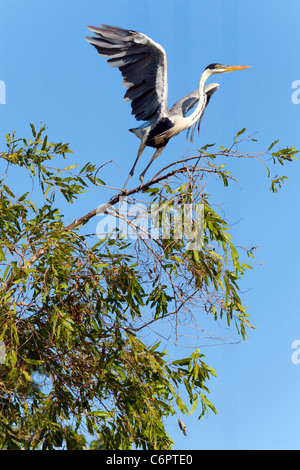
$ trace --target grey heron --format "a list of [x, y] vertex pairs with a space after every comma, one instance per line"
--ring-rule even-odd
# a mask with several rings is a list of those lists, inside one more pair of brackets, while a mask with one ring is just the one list
[[[170, 139], [184, 130], [188, 129], [187, 138], [191, 129], [190, 142], [193, 143], [194, 130], [198, 126], [199, 133], [200, 123], [206, 107], [212, 95], [218, 88], [219, 84], [215, 83], [205, 85], [207, 79], [213, 74], [221, 73], [248, 68], [250, 66], [231, 66], [215, 63], [208, 65], [202, 73], [197, 90], [189, 94], [178, 101], [169, 110], [167, 102], [168, 87], [167, 76], [167, 61], [165, 51], [161, 45], [155, 42], [144, 34], [135, 31], [102, 24], [101, 27], [87, 26], [97, 37], [86, 37], [87, 41], [95, 47], [100, 55], [108, 58], [109, 66], [118, 67], [122, 74], [124, 87], [128, 88], [124, 97], [124, 101], [131, 101], [132, 113], [138, 121], [146, 121], [140, 127], [129, 129], [141, 140], [136, 159], [123, 188], [124, 189], [133, 174], [137, 163], [146, 146], [152, 147], [156, 149], [152, 158], [140, 176], [141, 183], [146, 172], [155, 159], [160, 155]], [[196, 106], [195, 110], [187, 117], [187, 113]]]

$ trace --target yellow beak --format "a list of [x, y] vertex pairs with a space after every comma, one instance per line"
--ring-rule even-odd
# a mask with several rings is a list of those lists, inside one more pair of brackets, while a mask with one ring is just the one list
[[227, 66], [229, 67], [225, 67], [224, 70], [226, 72], [238, 70], [249, 68], [252, 66]]

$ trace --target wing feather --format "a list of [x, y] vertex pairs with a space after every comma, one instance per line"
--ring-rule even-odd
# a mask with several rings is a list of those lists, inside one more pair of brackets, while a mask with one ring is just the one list
[[[170, 110], [170, 113], [172, 113], [185, 117], [188, 112], [198, 103], [199, 99], [199, 92], [200, 91], [196, 90], [177, 101]], [[191, 130], [190, 139], [192, 144], [193, 142], [194, 133], [196, 128], [199, 135], [201, 121], [205, 110], [208, 104], [213, 93], [218, 90], [219, 84], [217, 83], [212, 83], [207, 85], [206, 85], [204, 90], [206, 94], [207, 98], [204, 110], [203, 111], [198, 120], [192, 126], [188, 128], [186, 138], [188, 139], [189, 134]]]
[[[198, 103], [199, 97], [199, 93], [197, 89], [186, 96], [177, 101], [172, 107], [170, 111], [179, 115], [185, 117], [188, 112]], [[206, 85], [204, 90], [207, 96], [207, 100], [206, 105], [207, 106], [210, 99], [212, 95], [218, 88], [219, 84], [215, 83], [211, 83], [213, 84]]]
[[131, 101], [132, 113], [137, 120], [149, 121], [163, 115], [168, 111], [167, 102], [167, 68], [166, 53], [162, 47], [144, 34], [134, 31], [106, 25], [101, 25], [101, 27], [87, 26], [97, 37], [86, 37], [87, 41], [95, 47], [100, 55], [108, 58], [109, 65], [113, 67], [118, 67], [122, 74], [123, 78], [123, 85], [128, 88], [124, 97], [124, 101]]

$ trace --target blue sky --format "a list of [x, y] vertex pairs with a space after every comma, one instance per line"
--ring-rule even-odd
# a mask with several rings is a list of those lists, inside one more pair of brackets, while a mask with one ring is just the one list
[[[11, 0], [2, 4], [0, 22], [1, 58], [0, 79], [6, 84], [6, 104], [0, 105], [1, 150], [5, 134], [14, 130], [21, 137], [29, 135], [29, 123], [46, 123], [50, 141], [69, 142], [74, 153], [68, 160], [82, 165], [88, 161], [101, 164], [109, 160], [116, 162], [103, 170], [102, 178], [116, 187], [122, 184], [135, 158], [139, 142], [127, 129], [136, 125], [129, 104], [122, 101], [124, 91], [119, 71], [111, 68], [83, 38], [88, 35], [87, 24], [107, 23], [143, 32], [161, 44], [168, 54], [169, 105], [196, 88], [203, 69], [211, 62], [251, 65], [252, 69], [217, 76], [220, 89], [213, 97], [202, 122], [201, 132], [191, 148], [183, 133], [173, 139], [153, 167], [159, 169], [163, 157], [167, 163], [190, 148], [196, 149], [208, 142], [228, 147], [237, 131], [246, 126], [248, 134], [256, 133], [257, 144], [240, 144], [240, 152], [262, 152], [277, 138], [281, 147], [292, 146], [300, 149], [299, 121], [300, 104], [292, 104], [292, 82], [300, 79], [299, 56], [299, 25], [300, 5], [297, 0], [282, 2], [278, 0], [253, 1], [153, 0], [76, 1], [54, 0]], [[206, 356], [206, 362], [217, 371], [218, 377], [210, 381], [210, 398], [219, 412], [198, 422], [195, 416], [181, 417], [187, 427], [187, 438], [179, 431], [175, 417], [168, 422], [168, 429], [176, 444], [175, 449], [300, 449], [299, 416], [300, 365], [292, 364], [292, 342], [300, 339], [299, 282], [299, 184], [299, 161], [279, 170], [290, 179], [276, 196], [271, 193], [265, 171], [257, 162], [246, 160], [232, 160], [227, 165], [240, 182], [225, 189], [211, 181], [208, 190], [220, 204], [232, 226], [235, 244], [246, 246], [258, 246], [256, 265], [243, 282], [245, 304], [257, 329], [249, 331], [249, 337], [244, 343], [207, 346], [204, 339], [201, 350]], [[66, 222], [87, 212], [106, 200], [109, 193], [98, 189], [82, 197], [66, 214]], [[212, 332], [230, 338], [231, 332], [211, 324]], [[152, 156], [152, 149], [147, 149], [143, 155], [144, 161]]]

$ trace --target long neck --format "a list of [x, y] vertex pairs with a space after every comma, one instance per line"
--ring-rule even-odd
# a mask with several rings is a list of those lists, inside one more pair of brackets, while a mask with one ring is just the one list
[[205, 69], [201, 76], [198, 88], [199, 98], [196, 109], [189, 116], [185, 118], [186, 120], [186, 127], [190, 127], [191, 126], [198, 121], [203, 114], [206, 106], [207, 101], [207, 97], [205, 91], [204, 92], [205, 87], [205, 83], [206, 81], [211, 75], [212, 74], [210, 69]]

